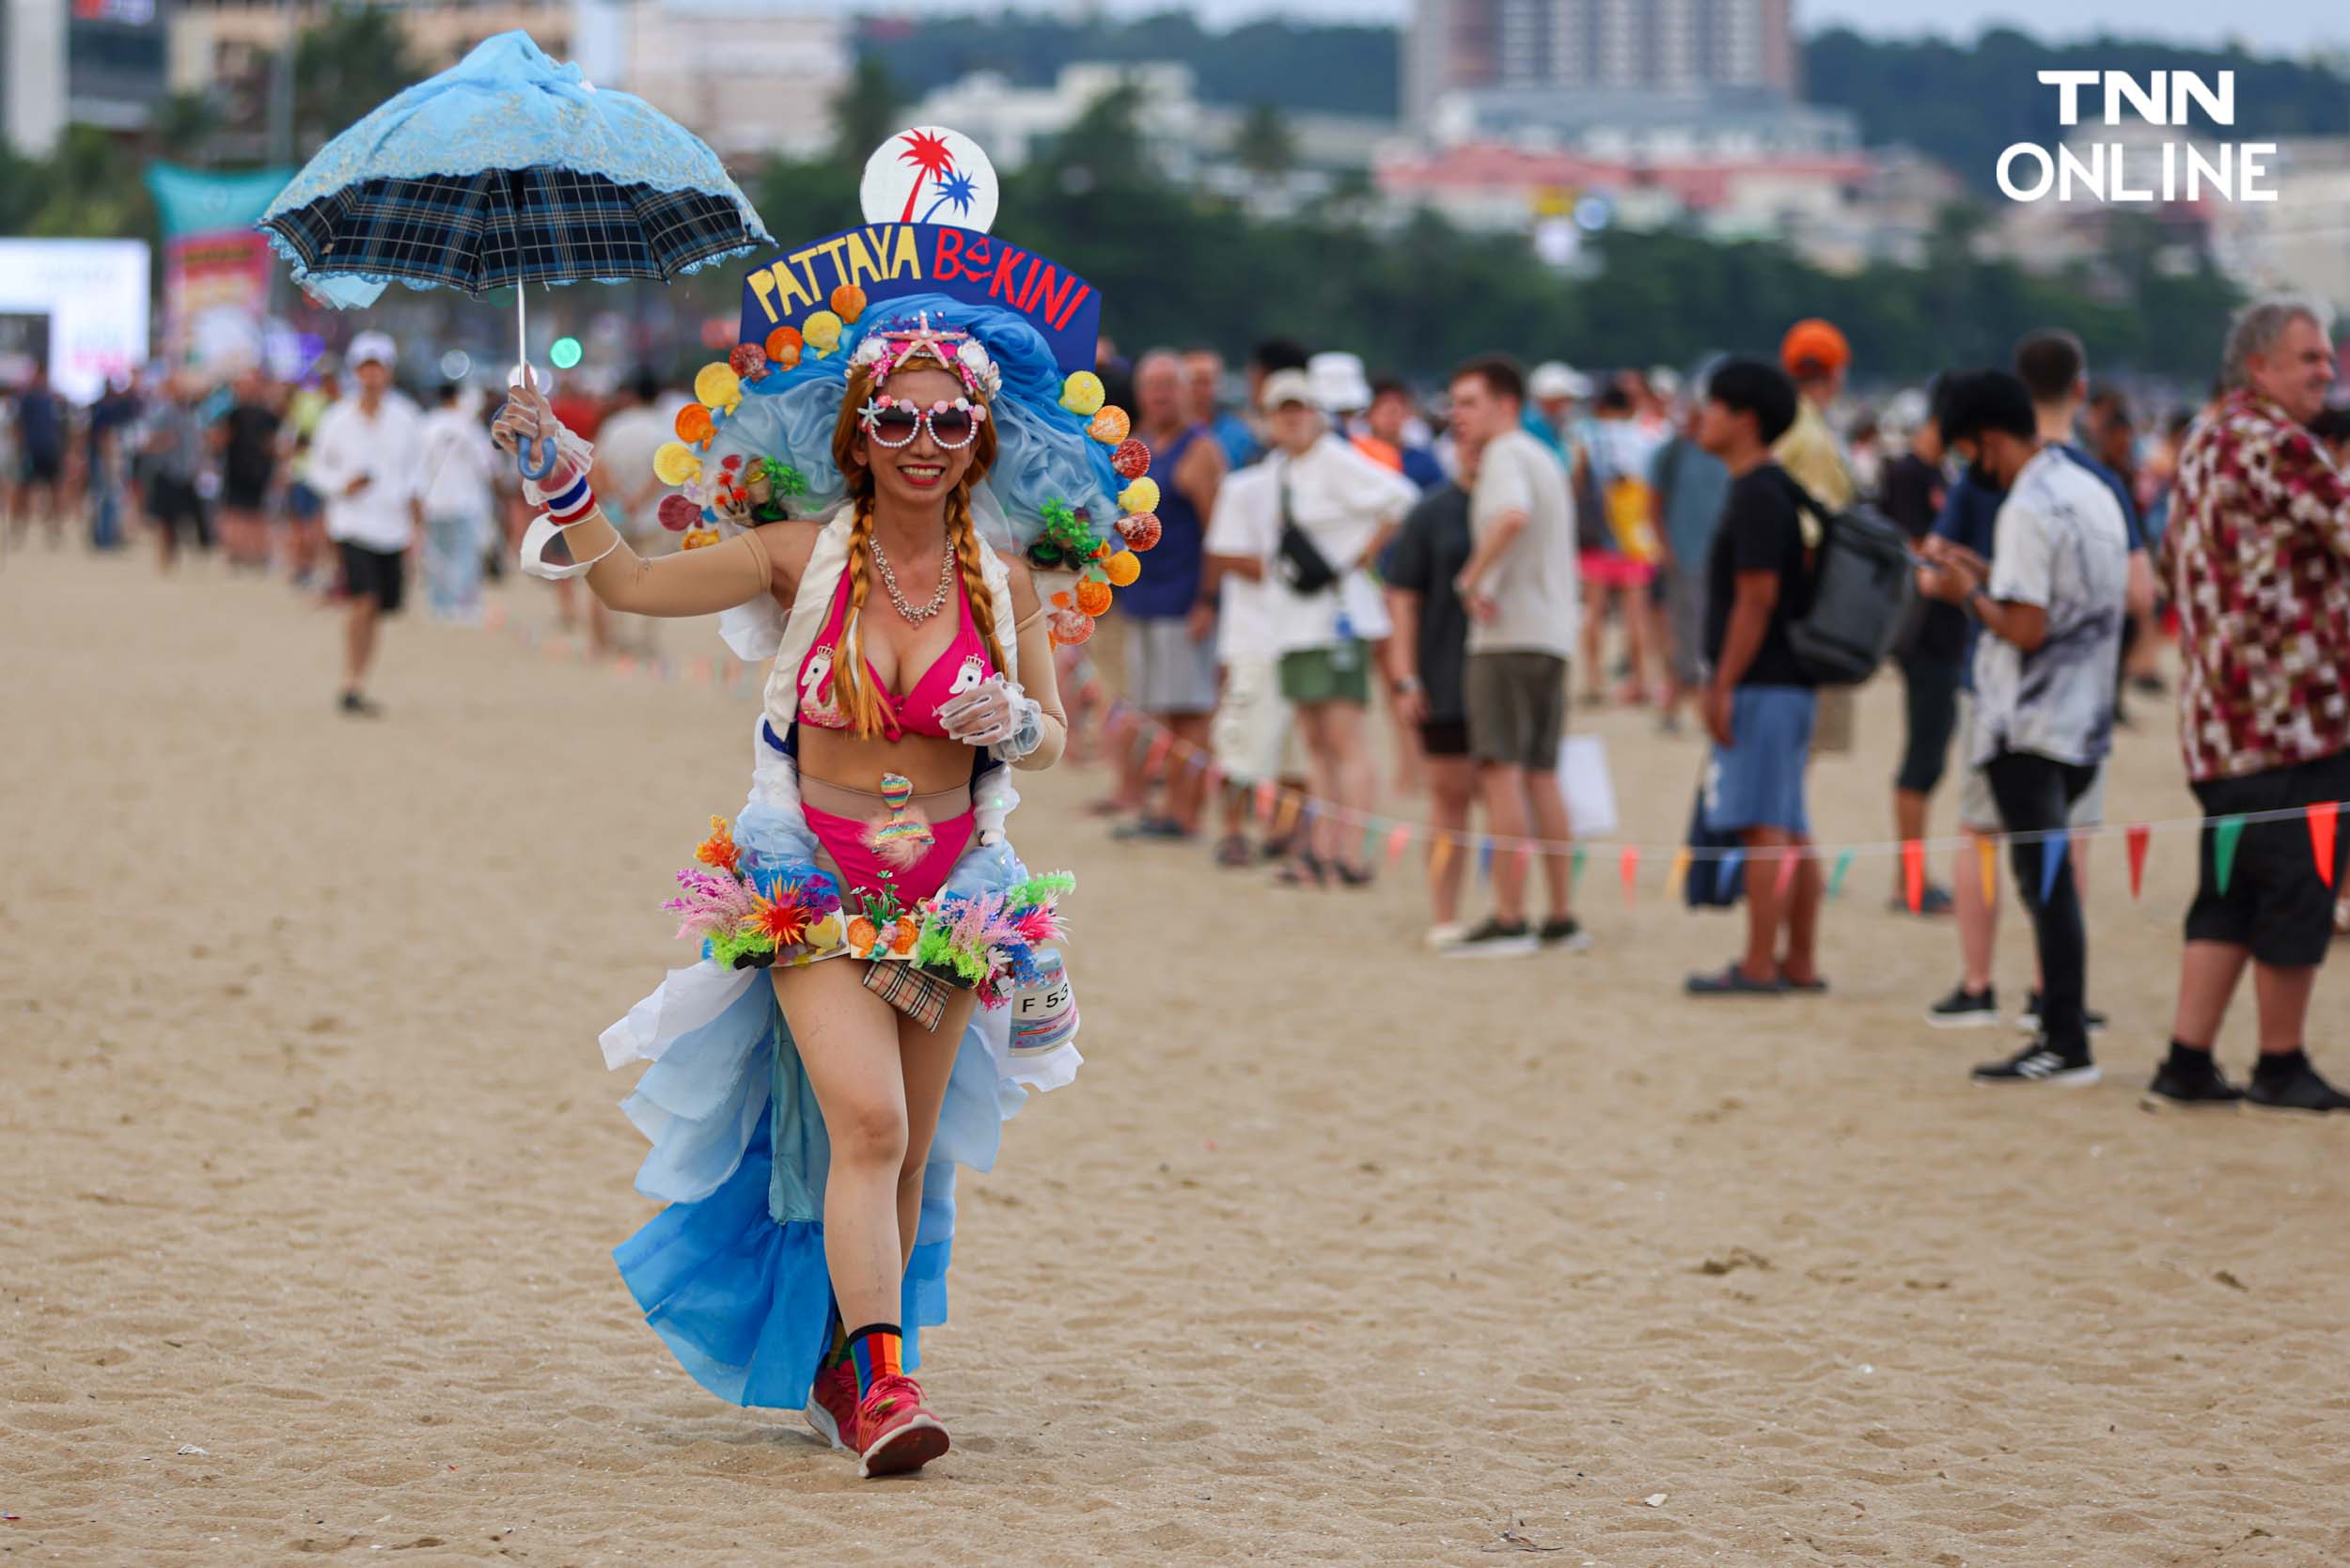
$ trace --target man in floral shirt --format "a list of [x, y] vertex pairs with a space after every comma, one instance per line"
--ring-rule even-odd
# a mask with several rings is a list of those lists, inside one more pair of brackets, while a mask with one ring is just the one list
[[[2350, 1109], [2350, 1099], [2321, 1077], [2303, 1054], [2304, 1031], [2317, 973], [2332, 936], [2333, 892], [2318, 865], [2303, 808], [2350, 800], [2350, 482], [2310, 433], [2336, 372], [2324, 306], [2275, 297], [2247, 306], [2230, 330], [2222, 400], [2199, 422], [2183, 447], [2162, 562], [2179, 619], [2185, 666], [2180, 726], [2188, 776], [2207, 818], [2279, 813], [2278, 821], [2242, 823], [2227, 875], [2218, 869], [2226, 836], [2216, 826], [2202, 832], [2199, 892], [2188, 913], [2174, 1038], [2152, 1091], [2181, 1104], [2234, 1101], [2320, 1111]], [[2254, 969], [2261, 1056], [2248, 1088], [2239, 1092], [2214, 1066], [2210, 1050], [2248, 959]], [[2334, 835], [2334, 882], [2341, 882], [2350, 830]]]

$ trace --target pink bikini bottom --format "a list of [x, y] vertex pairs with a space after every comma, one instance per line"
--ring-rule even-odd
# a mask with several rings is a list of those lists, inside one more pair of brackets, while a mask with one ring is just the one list
[[908, 811], [918, 811], [931, 824], [934, 841], [917, 862], [902, 870], [884, 859], [865, 842], [869, 826], [889, 814], [880, 794], [804, 777], [800, 783], [805, 818], [841, 882], [844, 894], [889, 888], [904, 905], [912, 905], [940, 891], [974, 835], [975, 823], [968, 787], [913, 797]]

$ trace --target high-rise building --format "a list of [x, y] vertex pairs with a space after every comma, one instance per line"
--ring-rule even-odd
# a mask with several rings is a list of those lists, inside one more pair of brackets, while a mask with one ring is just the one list
[[0, 0], [0, 131], [9, 148], [35, 157], [52, 150], [67, 124], [92, 124], [121, 132], [141, 129], [164, 95], [166, 32], [155, 0]]
[[1447, 102], [1496, 91], [1517, 96], [1532, 91], [1693, 94], [1731, 88], [1793, 97], [1799, 80], [1792, 14], [1794, 0], [1416, 0], [1402, 40], [1406, 114], [1423, 130], [1436, 123]]

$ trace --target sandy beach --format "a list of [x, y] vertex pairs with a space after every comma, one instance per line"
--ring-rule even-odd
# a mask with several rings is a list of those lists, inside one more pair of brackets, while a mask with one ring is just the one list
[[[1685, 1002], [1682, 973], [1729, 956], [1736, 928], [1670, 904], [1653, 861], [1629, 908], [1607, 862], [1581, 884], [1594, 952], [1469, 965], [1423, 955], [1424, 900], [1408, 867], [1367, 893], [1285, 894], [1184, 850], [1124, 848], [1077, 810], [1101, 779], [1068, 768], [1040, 779], [1013, 828], [1031, 864], [1070, 867], [1086, 1071], [1010, 1125], [999, 1169], [966, 1181], [951, 1325], [927, 1335], [925, 1380], [957, 1446], [918, 1481], [863, 1483], [791, 1413], [736, 1410], [695, 1387], [641, 1323], [607, 1256], [651, 1211], [629, 1187], [641, 1151], [594, 1037], [686, 954], [657, 905], [709, 818], [743, 801], [754, 698], [555, 658], [514, 630], [552, 621], [544, 589], [507, 588], [504, 629], [392, 628], [372, 724], [334, 714], [336, 619], [279, 584], [35, 550], [0, 565], [0, 1560], [31, 1563], [1462, 1563], [1519, 1552], [1566, 1564], [2293, 1565], [2350, 1562], [2348, 1118], [2145, 1111], [2139, 1092], [2167, 1036], [2192, 840], [2159, 835], [2135, 903], [2118, 839], [2098, 845], [2090, 907], [2092, 1000], [2114, 1016], [2095, 1090], [1986, 1091], [1965, 1076], [2014, 1035], [1928, 1031], [1919, 1011], [1955, 974], [1953, 933], [1884, 909], [1890, 862], [1862, 859], [1825, 919], [1826, 998]], [[1638, 713], [1601, 713], [1629, 839], [1677, 839], [1700, 755]], [[1859, 752], [1813, 770], [1823, 839], [1884, 838], [1900, 696], [1884, 681], [1862, 695]], [[2140, 699], [2107, 795], [2113, 821], [2189, 816], [2168, 704]], [[2350, 952], [2338, 952], [2314, 1008], [2320, 1065], [2350, 1071]], [[2011, 1008], [2029, 982], [2029, 932], [2010, 908], [1999, 974]], [[671, 625], [672, 658], [723, 654], [706, 627]], [[2248, 994], [2221, 1047], [2237, 1074], [2252, 1050]]]

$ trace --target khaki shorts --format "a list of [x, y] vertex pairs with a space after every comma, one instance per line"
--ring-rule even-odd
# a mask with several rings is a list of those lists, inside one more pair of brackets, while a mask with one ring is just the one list
[[1566, 727], [1567, 660], [1552, 654], [1528, 651], [1468, 653], [1463, 681], [1471, 758], [1478, 761], [1551, 772], [1557, 769]]
[[1811, 754], [1849, 754], [1854, 748], [1855, 692], [1852, 687], [1816, 687], [1816, 716], [1811, 745]]
[[1210, 733], [1216, 766], [1230, 781], [1248, 785], [1279, 778], [1287, 770], [1284, 763], [1293, 728], [1294, 709], [1280, 695], [1277, 658], [1270, 655], [1259, 658], [1238, 658], [1225, 664], [1223, 691]]
[[[1963, 829], [1992, 833], [2002, 831], [2003, 824], [1983, 767], [1969, 762], [1963, 771], [1958, 809], [1958, 823]], [[2087, 828], [2103, 824], [2103, 803], [2107, 769], [2107, 761], [2099, 762], [2093, 783], [2072, 804], [2066, 824], [2072, 828]], [[1963, 756], [1972, 751], [1973, 701], [1970, 694], [1961, 694], [1957, 735]]]

